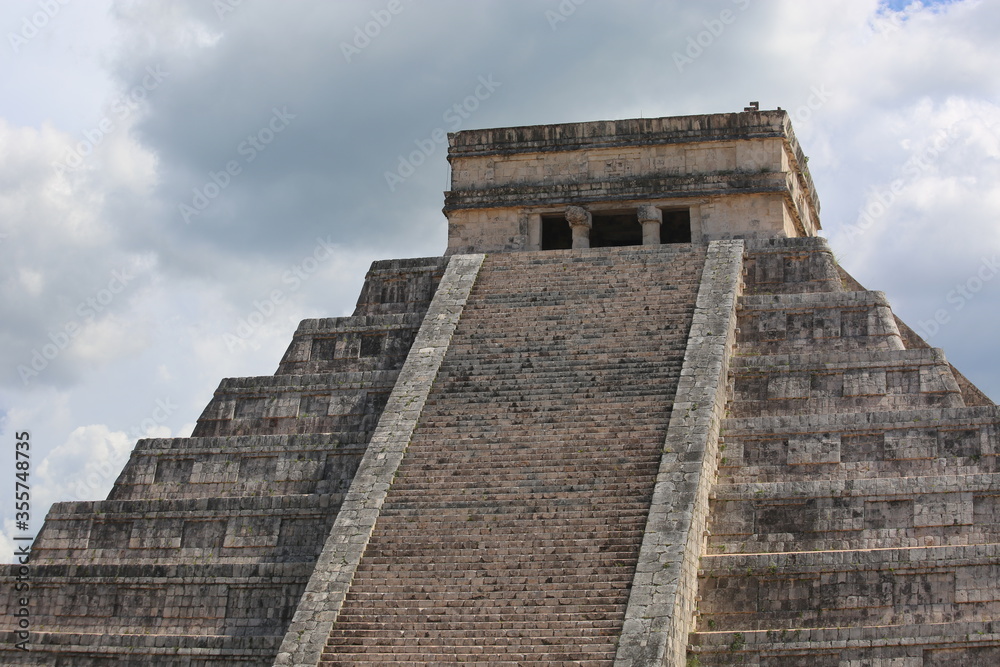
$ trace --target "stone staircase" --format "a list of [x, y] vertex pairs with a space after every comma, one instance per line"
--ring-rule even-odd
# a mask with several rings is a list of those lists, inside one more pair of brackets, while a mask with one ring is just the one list
[[732, 395], [723, 429], [718, 480], [710, 499], [710, 532], [699, 575], [699, 615], [688, 653], [688, 666], [744, 665], [755, 667], [942, 667], [946, 665], [995, 666], [1000, 660], [1000, 576], [1000, 477], [997, 473], [1000, 440], [1000, 414], [935, 351], [899, 325], [880, 292], [867, 292], [837, 269], [822, 238], [749, 241], [745, 263], [746, 294], [739, 300], [737, 345], [731, 367]]
[[[307, 582], [446, 265], [446, 258], [375, 262], [368, 276], [353, 317], [302, 321], [275, 376], [224, 380], [189, 438], [140, 440], [106, 501], [54, 504], [32, 548], [30, 606], [30, 652], [14, 650], [15, 617], [6, 614], [0, 624], [6, 640], [0, 650], [0, 664], [87, 667], [154, 664], [158, 667], [271, 666]], [[0, 599], [7, 609], [15, 608], [11, 569], [0, 586]]]
[[685, 246], [492, 254], [485, 260], [341, 608], [318, 663], [326, 667], [361, 663], [391, 665], [470, 662], [494, 665], [541, 664], [609, 665], [613, 662], [685, 349], [705, 253], [704, 248]]

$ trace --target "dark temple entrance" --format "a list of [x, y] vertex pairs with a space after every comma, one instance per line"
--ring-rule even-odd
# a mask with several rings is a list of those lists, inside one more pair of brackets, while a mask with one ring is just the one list
[[[590, 235], [590, 247], [611, 247], [637, 245], [642, 245], [642, 227], [637, 218], [635, 210], [619, 213], [594, 213], [592, 219], [593, 225]], [[664, 244], [675, 243], [690, 243], [692, 239], [689, 209], [663, 210], [663, 222], [660, 229], [660, 242]], [[560, 214], [542, 215], [542, 250], [568, 249], [572, 247], [572, 233], [564, 215]]]
[[661, 243], [665, 244], [676, 243], [691, 243], [692, 239], [690, 209], [678, 209], [676, 210], [663, 210], [663, 221], [661, 225], [660, 234]]

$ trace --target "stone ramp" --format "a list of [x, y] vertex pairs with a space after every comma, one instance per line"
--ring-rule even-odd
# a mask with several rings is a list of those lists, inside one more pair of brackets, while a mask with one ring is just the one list
[[487, 257], [472, 292], [323, 653], [320, 665], [370, 663], [485, 662], [492, 664], [612, 664], [683, 357], [705, 252], [703, 248], [682, 246], [507, 254]]
[[741, 297], [732, 377], [733, 391], [720, 443], [719, 482], [712, 491], [710, 531], [699, 574], [699, 613], [687, 656], [691, 665], [850, 667], [881, 664], [905, 667], [996, 664], [999, 640], [991, 622], [999, 614], [1000, 484], [996, 461], [1000, 412], [996, 406], [967, 406], [966, 395], [979, 404], [978, 393], [960, 384], [942, 352], [914, 342], [912, 332], [891, 315], [881, 293], [866, 292], [835, 266], [822, 238], [749, 242], [745, 265], [748, 296]]
[[[303, 321], [274, 377], [224, 379], [191, 438], [140, 440], [106, 501], [55, 503], [32, 547], [30, 652], [14, 649], [15, 617], [4, 615], [0, 630], [8, 640], [0, 649], [0, 664], [81, 667], [148, 664], [182, 667], [229, 665], [271, 665], [384, 407], [448, 260], [433, 258], [374, 263], [353, 317]], [[4, 608], [15, 609], [13, 568], [7, 566], [0, 596]]]

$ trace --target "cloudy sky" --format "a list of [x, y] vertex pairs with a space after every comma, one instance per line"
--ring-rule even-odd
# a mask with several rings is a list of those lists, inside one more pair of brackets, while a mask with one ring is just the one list
[[[445, 146], [427, 140], [441, 130], [738, 111], [750, 101], [790, 110], [821, 198], [823, 227], [843, 264], [867, 287], [886, 291], [898, 312], [994, 399], [1000, 398], [1000, 363], [996, 351], [1000, 273], [1000, 1], [765, 0], [656, 1], [284, 0], [4, 0], [0, 13], [4, 44], [0, 49], [0, 437], [10, 453], [18, 431], [31, 433], [34, 531], [51, 501], [104, 498], [137, 437], [187, 435], [222, 377], [272, 374], [300, 318], [350, 314], [368, 264], [378, 258], [440, 255], [447, 239], [442, 197], [449, 180]], [[13, 458], [0, 468], [1, 553], [14, 532]], [[402, 180], [387, 178], [421, 144], [427, 160]], [[489, 93], [472, 112], [453, 112], [485, 80]]]

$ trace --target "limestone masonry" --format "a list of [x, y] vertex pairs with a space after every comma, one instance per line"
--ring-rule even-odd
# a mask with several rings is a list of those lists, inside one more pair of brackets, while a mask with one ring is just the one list
[[[1000, 662], [1000, 410], [894, 314], [884, 294], [865, 290], [838, 266], [820, 232], [819, 202], [786, 112], [749, 110], [739, 113], [466, 131], [450, 135], [451, 190], [444, 195], [450, 235], [444, 257], [374, 262], [351, 317], [302, 321], [274, 376], [224, 379], [189, 438], [140, 440], [106, 501], [55, 504], [32, 548], [29, 651], [17, 649], [17, 617], [4, 615], [2, 665], [190, 667], [450, 664], [711, 667], [996, 667]], [[0, 593], [7, 610], [22, 606], [8, 565]]]

